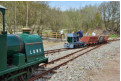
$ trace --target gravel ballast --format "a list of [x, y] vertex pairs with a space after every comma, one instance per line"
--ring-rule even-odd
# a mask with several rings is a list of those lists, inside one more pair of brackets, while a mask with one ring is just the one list
[[[115, 41], [110, 43], [109, 43], [102, 46], [96, 49], [91, 51], [92, 52], [87, 53], [68, 63], [67, 65], [63, 66], [58, 69], [57, 69], [56, 73], [51, 74], [50, 73], [51, 77], [52, 78], [48, 79], [41, 78], [35, 81], [95, 81], [91, 76], [87, 75], [87, 72], [91, 74], [91, 71], [96, 72], [98, 72], [106, 67], [103, 63], [103, 61], [112, 58], [110, 59], [115, 59], [120, 60], [120, 55], [119, 58], [114, 58], [114, 54], [116, 53], [120, 53], [120, 41]], [[49, 62], [50, 61], [54, 59], [58, 58], [71, 53], [80, 49], [76, 49], [74, 50], [70, 50], [61, 52], [54, 54], [52, 54], [45, 56], [49, 58]], [[64, 46], [62, 45], [58, 45], [53, 47], [51, 47], [44, 50], [50, 50], [54, 49], [61, 48]]]

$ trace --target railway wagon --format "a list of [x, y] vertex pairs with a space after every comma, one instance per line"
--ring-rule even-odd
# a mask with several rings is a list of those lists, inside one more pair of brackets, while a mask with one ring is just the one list
[[103, 43], [104, 39], [105, 36], [99, 36], [98, 39], [98, 43]]
[[67, 41], [64, 45], [65, 48], [73, 48], [84, 47], [85, 46], [85, 42], [79, 42], [79, 38], [76, 33], [67, 33]]
[[109, 37], [109, 35], [102, 35], [98, 37], [98, 43], [106, 43]]
[[86, 45], [91, 44], [96, 44], [98, 41], [98, 36], [85, 36], [79, 39], [80, 42], [85, 42]]
[[6, 7], [0, 5], [0, 11], [2, 12], [3, 18], [3, 30], [1, 34], [0, 35], [0, 81], [17, 81], [21, 80], [25, 81], [31, 77], [33, 71], [37, 69], [39, 64], [42, 63], [46, 63], [48, 62], [48, 58], [45, 57], [44, 52], [43, 44], [42, 39], [39, 35], [36, 35], [30, 34], [30, 29], [28, 28], [24, 28], [23, 30], [23, 34], [15, 35], [8, 35], [6, 31], [5, 30], [5, 19], [4, 21], [5, 14], [5, 10], [8, 8], [4, 8]]
[[109, 35], [105, 35], [104, 40], [103, 42], [107, 42], [107, 41], [109, 37]]

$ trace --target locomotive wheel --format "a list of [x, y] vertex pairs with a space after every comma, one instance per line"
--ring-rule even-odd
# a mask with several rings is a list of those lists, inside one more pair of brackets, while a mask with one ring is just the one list
[[28, 80], [31, 76], [32, 78], [32, 74], [34, 71], [32, 67], [31, 67], [29, 68], [28, 69], [27, 74], [27, 78]]
[[[27, 78], [26, 73], [20, 76], [18, 76], [18, 80], [21, 81], [27, 81]], [[18, 72], [20, 73], [25, 71], [27, 70], [23, 69]]]
[[35, 64], [37, 65], [34, 65], [30, 67], [25, 68], [20, 70], [9, 73], [2, 76], [0, 76], [0, 81], [26, 81], [32, 77], [32, 75], [36, 69], [37, 69], [39, 64]]
[[[2, 76], [1, 78], [0, 76], [0, 81], [2, 80], [3, 81], [27, 81], [27, 78], [25, 78], [25, 74], [19, 76], [18, 73], [19, 74], [25, 71], [25, 70], [22, 69], [22, 70], [15, 71]], [[18, 76], [16, 76], [17, 74]]]
[[19, 81], [17, 76], [15, 79], [14, 76], [18, 74], [20, 72], [16, 71], [14, 72], [12, 72], [5, 75], [3, 75], [2, 81]]
[[18, 77], [19, 81], [25, 81], [22, 75]]
[[26, 81], [32, 77], [32, 75], [36, 68], [33, 67], [35, 66], [31, 66], [31, 67], [26, 68], [23, 70], [28, 72], [24, 74], [20, 76], [19, 77], [19, 81]]

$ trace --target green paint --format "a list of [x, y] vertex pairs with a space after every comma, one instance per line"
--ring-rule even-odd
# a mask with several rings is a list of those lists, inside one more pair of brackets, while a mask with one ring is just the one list
[[0, 76], [11, 72], [19, 70], [24, 68], [29, 67], [33, 65], [35, 65], [39, 63], [48, 62], [48, 58], [44, 58], [37, 61], [34, 61], [29, 63], [25, 63], [25, 65], [20, 66], [16, 66], [14, 65], [10, 67], [12, 68], [8, 68], [5, 70], [0, 71]]
[[0, 50], [0, 70], [5, 70], [7, 66], [7, 52], [6, 49], [7, 51], [7, 46], [6, 42], [7, 38], [6, 35], [0, 35], [0, 47], [1, 45]]
[[[41, 37], [38, 35], [33, 35], [25, 33], [24, 34], [20, 34], [19, 36], [22, 41], [24, 42], [25, 52], [27, 59], [26, 57], [27, 61], [27, 62], [31, 62], [37, 60], [45, 58], [44, 55], [43, 43]], [[33, 44], [29, 44], [29, 43], [33, 43]], [[35, 43], [36, 44], [34, 44], [34, 43]], [[37, 56], [39, 57], [36, 57]]]
[[28, 72], [22, 72], [20, 73], [19, 73], [8, 78], [7, 80], [10, 80], [15, 78]]
[[67, 37], [67, 41], [70, 43], [72, 43], [72, 37]]
[[[16, 37], [16, 35], [7, 35], [7, 46], [9, 47], [7, 48], [7, 57], [9, 58], [10, 56], [13, 56], [13, 54], [16, 54], [22, 52], [23, 51], [23, 48], [22, 48], [22, 51], [20, 47], [20, 43], [21, 43], [21, 47], [23, 47], [23, 43], [22, 40], [19, 39]], [[21, 42], [20, 42], [21, 41]]]
[[8, 8], [3, 7], [5, 6], [0, 5], [0, 11], [2, 12], [3, 18], [3, 33], [5, 33], [5, 10]]
[[25, 63], [25, 54], [20, 53], [18, 54], [14, 54], [13, 57], [13, 64], [19, 66], [26, 64]]
[[23, 34], [30, 34], [30, 32], [25, 32], [24, 30]]
[[[44, 53], [43, 43], [41, 37], [38, 35], [32, 35], [28, 33], [25, 32], [17, 37], [16, 38], [13, 34], [10, 38], [8, 34], [7, 36], [7, 32], [5, 32], [5, 10], [6, 8], [0, 5], [0, 11], [2, 12], [3, 16], [3, 30], [1, 35], [0, 36], [0, 47], [1, 45], [0, 52], [0, 76], [5, 76], [5, 74], [8, 74], [12, 72], [16, 72], [21, 69], [26, 68], [37, 65], [41, 63], [46, 63], [48, 62], [48, 58], [45, 58]], [[27, 72], [23, 72], [15, 75], [11, 75], [8, 79], [10, 80], [10, 79], [12, 80], [17, 77]], [[11, 67], [7, 67], [7, 58], [9, 58], [9, 55], [12, 59], [12, 63], [14, 63], [9, 66]], [[22, 41], [21, 45], [23, 46], [21, 51], [20, 49], [20, 40]]]
[[1, 35], [0, 36], [0, 47], [1, 45], [0, 50], [0, 70], [2, 70], [6, 69], [7, 65], [7, 43], [6, 45], [7, 39], [7, 34], [6, 36], [7, 32], [5, 32], [5, 10], [6, 8], [0, 5], [0, 11], [2, 12], [3, 18], [3, 30]]

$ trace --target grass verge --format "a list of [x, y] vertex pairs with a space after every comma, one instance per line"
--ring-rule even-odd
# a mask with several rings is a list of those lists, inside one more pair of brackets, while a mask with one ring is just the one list
[[110, 38], [113, 38], [120, 37], [120, 35], [110, 35]]

